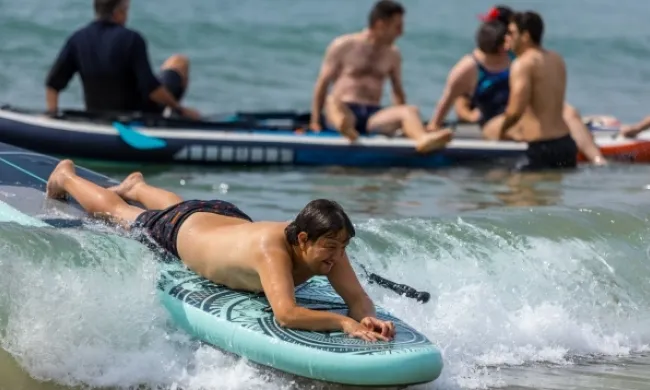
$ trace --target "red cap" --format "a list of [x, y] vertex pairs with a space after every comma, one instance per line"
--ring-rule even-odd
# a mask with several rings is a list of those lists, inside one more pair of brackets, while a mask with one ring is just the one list
[[479, 19], [484, 22], [499, 21], [503, 23], [508, 24], [510, 18], [514, 13], [512, 9], [506, 6], [498, 5], [491, 8], [485, 13], [478, 16]]
[[492, 7], [488, 12], [481, 14], [480, 13], [478, 17], [481, 21], [485, 22], [488, 22], [493, 21], [499, 19], [500, 13], [500, 12], [496, 7]]

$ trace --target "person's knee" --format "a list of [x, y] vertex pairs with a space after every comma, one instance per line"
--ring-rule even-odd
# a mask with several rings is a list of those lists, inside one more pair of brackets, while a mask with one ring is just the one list
[[164, 63], [162, 67], [164, 69], [172, 69], [177, 71], [183, 78], [187, 78], [189, 74], [190, 61], [188, 57], [184, 55], [180, 54], [174, 54], [167, 59]]
[[395, 114], [397, 120], [401, 120], [402, 121], [407, 120], [411, 120], [415, 118], [420, 118], [420, 112], [419, 108], [413, 105], [401, 105], [403, 106], [398, 106], [397, 111], [394, 111], [394, 116]]
[[415, 116], [420, 117], [420, 111], [418, 107], [413, 105], [404, 105], [403, 108], [405, 117], [406, 116], [412, 117]]

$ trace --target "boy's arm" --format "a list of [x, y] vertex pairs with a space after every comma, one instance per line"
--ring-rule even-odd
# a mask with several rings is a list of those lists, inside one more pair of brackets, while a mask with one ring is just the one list
[[328, 276], [329, 281], [334, 289], [343, 299], [350, 310], [350, 317], [358, 321], [366, 317], [375, 317], [376, 315], [374, 304], [361, 285], [349, 261], [347, 254], [345, 254], [342, 259], [335, 263]]
[[373, 329], [386, 338], [390, 338], [394, 336], [395, 329], [392, 322], [377, 319], [374, 304], [361, 285], [351, 265], [347, 254], [344, 254], [342, 258], [335, 263], [328, 276], [330, 282], [335, 290], [343, 299], [349, 308], [349, 315], [367, 328]]
[[292, 267], [291, 259], [283, 250], [270, 250], [258, 264], [258, 272], [264, 292], [276, 319], [282, 327], [318, 331], [343, 330], [346, 324], [355, 321], [351, 318], [331, 312], [311, 310], [297, 305], [294, 292], [295, 287], [291, 271]]

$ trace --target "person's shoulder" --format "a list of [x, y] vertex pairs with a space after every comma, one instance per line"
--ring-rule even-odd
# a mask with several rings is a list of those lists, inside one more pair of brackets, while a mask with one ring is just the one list
[[139, 40], [146, 41], [144, 35], [137, 30], [129, 27], [123, 26], [119, 26], [120, 32], [126, 36], [130, 37], [130, 38]]
[[148, 42], [144, 35], [137, 30], [124, 26], [119, 26], [119, 39], [125, 43], [124, 47], [126, 50], [147, 51]]
[[333, 41], [342, 42], [354, 42], [361, 41], [363, 37], [363, 32], [359, 32], [358, 31], [354, 32], [350, 32], [342, 34], [336, 37], [335, 37]]
[[96, 22], [90, 22], [76, 28], [73, 32], [69, 34], [66, 40], [66, 45], [71, 46], [76, 46], [78, 43], [88, 41], [88, 37], [93, 37], [96, 33]]
[[538, 64], [543, 55], [540, 51], [529, 50], [516, 57], [516, 59], [511, 62], [511, 72], [514, 72], [532, 68]]
[[343, 34], [336, 37], [330, 42], [330, 45], [335, 46], [346, 46], [353, 45], [354, 43], [359, 41], [359, 34], [357, 33], [346, 33], [348, 34]]
[[280, 246], [286, 249], [286, 245], [284, 245], [286, 241], [286, 235], [285, 230], [290, 222], [270, 221], [261, 220], [242, 224], [242, 229], [257, 232], [256, 235], [265, 245]]
[[530, 77], [539, 62], [536, 54], [530, 53], [524, 53], [523, 55], [519, 56], [511, 63], [510, 68], [510, 77], [519, 79], [526, 78]]
[[75, 31], [74, 35], [85, 34], [91, 32], [96, 32], [99, 30], [110, 31], [112, 34], [116, 34], [120, 36], [120, 38], [144, 39], [143, 35], [138, 31], [129, 27], [120, 24], [110, 23], [99, 21], [93, 21]]
[[546, 55], [550, 57], [552, 59], [559, 62], [564, 63], [564, 58], [559, 52], [552, 50], [545, 50]]
[[477, 69], [477, 63], [474, 57], [470, 52], [461, 57], [451, 69], [448, 74], [458, 76], [456, 77], [465, 76], [474, 73], [476, 73]]
[[329, 45], [330, 49], [336, 49], [338, 50], [347, 48], [353, 45], [359, 41], [359, 33], [347, 33], [338, 36], [333, 39], [332, 40]]
[[244, 231], [248, 231], [253, 238], [251, 242], [253, 251], [258, 251], [257, 259], [275, 262], [284, 262], [291, 259], [290, 251], [288, 245], [288, 241], [285, 232], [288, 222], [264, 221], [258, 221], [247, 224], [239, 225]]
[[91, 22], [77, 28], [71, 33], [69, 35], [67, 39], [72, 40], [78, 37], [86, 35], [88, 33], [94, 29], [94, 24], [95, 23]]
[[477, 65], [477, 61], [473, 53], [468, 53], [464, 55], [457, 61], [457, 62], [455, 66], [463, 68], [463, 69], [467, 68], [476, 69]]

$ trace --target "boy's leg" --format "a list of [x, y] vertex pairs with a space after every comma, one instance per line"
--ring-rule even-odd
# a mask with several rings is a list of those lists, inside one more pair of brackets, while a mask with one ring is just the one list
[[110, 188], [108, 189], [126, 200], [138, 202], [145, 206], [148, 210], [162, 210], [179, 203], [184, 200], [176, 194], [166, 190], [149, 185], [144, 180], [143, 175], [139, 172], [135, 172], [126, 177], [119, 185]]
[[104, 188], [81, 177], [76, 174], [74, 164], [71, 160], [63, 160], [58, 164], [49, 177], [47, 184], [47, 196], [53, 198], [63, 198], [68, 194], [78, 202], [88, 213], [98, 217], [109, 219], [121, 224], [125, 227], [129, 227], [143, 211], [142, 209], [129, 205], [115, 193]]

